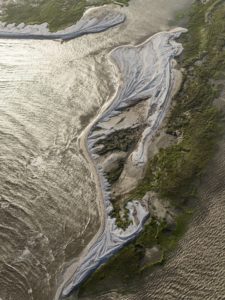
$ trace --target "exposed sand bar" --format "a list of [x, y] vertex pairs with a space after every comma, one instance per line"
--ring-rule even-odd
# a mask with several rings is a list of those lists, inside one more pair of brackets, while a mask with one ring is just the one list
[[39, 25], [26, 25], [23, 23], [16, 26], [15, 24], [7, 24], [0, 22], [0, 38], [29, 39], [46, 39], [50, 40], [54, 39], [69, 40], [81, 36], [85, 34], [101, 32], [107, 29], [117, 25], [125, 21], [125, 15], [117, 11], [111, 9], [106, 6], [99, 8], [92, 8], [88, 9], [81, 19], [75, 24], [63, 30], [59, 31], [53, 33], [49, 31], [47, 23]]
[[[102, 210], [100, 214], [103, 218], [101, 228], [96, 236], [83, 253], [71, 279], [65, 284], [60, 297], [66, 297], [74, 290], [78, 288], [85, 279], [100, 266], [104, 263], [120, 249], [139, 234], [142, 229], [148, 213], [144, 205], [137, 201], [130, 202], [127, 207], [129, 209], [130, 225], [125, 231], [117, 227], [115, 220], [109, 215], [113, 209], [111, 202], [111, 193], [110, 186], [105, 176], [102, 164], [99, 162], [95, 147], [95, 144], [100, 138], [101, 140], [114, 129], [109, 126], [107, 129], [108, 122], [125, 108], [132, 106], [140, 101], [144, 100], [148, 101], [149, 106], [147, 126], [141, 137], [137, 148], [132, 154], [132, 159], [135, 165], [146, 163], [147, 157], [147, 149], [152, 138], [159, 127], [169, 107], [174, 83], [174, 58], [181, 53], [183, 49], [181, 45], [175, 41], [186, 29], [178, 28], [175, 30], [156, 34], [143, 43], [137, 46], [122, 46], [115, 49], [110, 53], [110, 57], [117, 66], [121, 77], [116, 94], [107, 105], [104, 111], [92, 123], [85, 132], [82, 138], [81, 143], [87, 148], [83, 151], [89, 156], [96, 178], [97, 187], [100, 189], [99, 194], [99, 205]], [[103, 129], [99, 135], [99, 130], [95, 131], [96, 127]]]

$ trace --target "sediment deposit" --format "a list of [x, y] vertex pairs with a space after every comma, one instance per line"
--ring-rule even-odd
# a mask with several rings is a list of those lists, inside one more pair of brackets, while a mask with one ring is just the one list
[[[0, 60], [1, 64], [1, 148], [2, 166], [0, 174], [1, 180], [1, 246], [0, 298], [23, 300], [39, 299], [46, 300], [53, 299], [65, 270], [69, 269], [94, 235], [99, 227], [99, 217], [96, 206], [96, 189], [86, 163], [79, 153], [76, 139], [87, 123], [80, 122], [81, 117], [85, 116], [88, 123], [90, 112], [95, 113], [103, 104], [114, 89], [114, 73], [105, 56], [110, 50], [120, 45], [139, 42], [156, 32], [168, 29], [168, 22], [173, 19], [174, 13], [188, 4], [190, 0], [134, 0], [126, 7], [116, 9], [126, 14], [127, 20], [123, 25], [98, 34], [91, 34], [67, 43], [62, 44], [49, 41], [24, 40], [17, 36], [18, 40], [1, 40]], [[9, 25], [7, 30], [12, 37], [18, 26]], [[34, 34], [35, 26], [22, 29]], [[126, 152], [112, 155], [124, 159]], [[41, 29], [35, 33], [46, 33], [46, 29]], [[26, 26], [21, 23], [20, 28]], [[131, 110], [130, 117], [134, 116]]]
[[44, 23], [40, 25], [26, 25], [22, 23], [16, 26], [15, 24], [7, 24], [0, 21], [0, 38], [9, 38], [38, 39], [54, 39], [69, 40], [80, 36], [85, 34], [94, 33], [100, 32], [124, 22], [125, 18], [125, 15], [121, 13], [111, 9], [107, 7], [103, 7], [99, 8], [94, 8], [88, 9], [82, 18], [75, 24], [63, 30], [58, 31], [53, 33], [49, 31], [48, 27], [48, 23]]
[[[130, 224], [125, 231], [117, 227], [116, 223], [116, 219], [111, 216], [113, 210], [113, 206], [111, 202], [111, 187], [104, 168], [106, 161], [122, 147], [126, 154], [126, 159], [131, 161], [132, 165], [142, 169], [147, 160], [147, 154], [150, 141], [157, 131], [168, 109], [170, 102], [175, 80], [174, 65], [174, 58], [182, 52], [182, 46], [175, 41], [186, 29], [178, 28], [175, 30], [156, 34], [145, 42], [137, 46], [122, 46], [115, 49], [110, 53], [110, 57], [117, 67], [120, 74], [120, 79], [119, 86], [115, 95], [104, 112], [92, 124], [86, 136], [86, 150], [93, 164], [96, 175], [96, 181], [101, 191], [102, 196], [100, 205], [103, 210], [103, 214], [102, 227], [98, 235], [85, 251], [85, 255], [82, 256], [79, 264], [72, 278], [64, 287], [62, 294], [63, 297], [67, 296], [75, 289], [95, 270], [126, 244], [137, 236], [140, 232], [146, 219], [149, 214], [145, 206], [145, 204], [137, 201], [129, 202], [126, 207], [129, 211], [129, 218]], [[141, 133], [138, 130], [137, 143], [133, 149], [127, 149], [120, 140], [116, 146], [114, 135], [112, 139], [115, 149], [109, 147], [108, 143], [109, 137], [122, 131], [132, 129], [133, 132], [139, 125], [143, 125]], [[138, 114], [141, 110], [136, 107], [143, 103], [145, 110], [142, 109], [143, 114], [138, 118]], [[130, 118], [129, 112], [135, 112], [137, 117]]]

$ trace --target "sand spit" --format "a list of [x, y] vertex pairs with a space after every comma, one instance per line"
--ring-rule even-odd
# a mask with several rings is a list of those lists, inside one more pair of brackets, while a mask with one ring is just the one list
[[0, 38], [12, 38], [16, 39], [20, 38], [25, 39], [54, 39], [69, 40], [81, 36], [85, 34], [101, 32], [109, 28], [117, 25], [125, 21], [125, 15], [117, 11], [113, 10], [106, 6], [98, 8], [92, 8], [88, 9], [81, 19], [75, 24], [63, 30], [51, 33], [48, 28], [48, 22], [40, 25], [26, 25], [22, 23], [16, 26], [15, 24], [7, 24], [0, 21]]
[[99, 188], [99, 205], [101, 209], [100, 215], [103, 217], [101, 228], [96, 236], [83, 253], [72, 277], [64, 286], [62, 290], [61, 297], [66, 297], [74, 290], [78, 288], [85, 279], [100, 266], [104, 263], [120, 249], [139, 234], [143, 228], [144, 223], [149, 214], [144, 203], [137, 201], [129, 202], [127, 206], [131, 223], [127, 229], [123, 230], [117, 227], [115, 219], [110, 216], [113, 209], [111, 202], [111, 187], [107, 179], [104, 169], [104, 162], [100, 154], [98, 156], [99, 141], [103, 141], [110, 134], [116, 131], [117, 126], [124, 127], [128, 125], [130, 120], [123, 120], [116, 123], [112, 121], [126, 110], [142, 101], [147, 103], [146, 121], [145, 128], [139, 139], [138, 145], [130, 155], [134, 165], [141, 166], [147, 161], [147, 152], [151, 139], [154, 135], [162, 122], [169, 106], [174, 85], [174, 70], [175, 62], [174, 58], [181, 53], [183, 49], [181, 45], [175, 41], [186, 29], [178, 28], [172, 31], [155, 34], [144, 43], [137, 46], [122, 46], [115, 49], [110, 53], [110, 59], [114, 62], [118, 69], [121, 77], [117, 91], [115, 95], [110, 102], [104, 112], [97, 117], [84, 133], [81, 142], [86, 148], [84, 151], [89, 157], [87, 157], [93, 168], [96, 178], [97, 187]]

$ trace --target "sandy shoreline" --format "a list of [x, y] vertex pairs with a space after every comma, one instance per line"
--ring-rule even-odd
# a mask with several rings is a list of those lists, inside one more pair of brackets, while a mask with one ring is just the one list
[[[104, 230], [105, 222], [105, 217], [103, 201], [102, 202], [103, 196], [101, 186], [93, 161], [88, 153], [87, 148], [87, 144], [88, 132], [102, 114], [103, 111], [107, 109], [110, 105], [108, 101], [104, 106], [105, 109], [102, 109], [101, 112], [82, 134], [82, 137], [80, 137], [80, 148], [83, 149], [84, 156], [90, 165], [92, 176], [93, 174], [95, 178], [98, 196], [98, 200], [97, 202], [99, 207], [98, 210], [100, 215], [101, 225], [99, 229], [94, 238], [87, 247], [82, 253], [79, 262], [77, 258], [73, 259], [74, 255], [67, 260], [73, 263], [64, 263], [58, 273], [62, 274], [58, 276], [60, 284], [61, 277], [64, 277], [62, 285], [58, 288], [58, 293], [54, 299], [58, 299], [63, 287], [64, 283], [70, 279], [74, 275], [74, 271], [81, 262], [83, 257], [88, 253], [88, 250], [92, 244]], [[109, 36], [113, 42], [104, 43], [102, 48], [106, 49], [110, 49], [114, 48], [119, 45], [129, 44], [133, 42], [135, 44], [139, 43], [136, 47], [140, 46], [139, 42], [144, 45], [148, 39], [146, 39], [151, 33], [166, 30], [167, 30], [168, 26], [163, 26], [159, 28], [156, 25], [156, 29], [150, 22], [149, 31], [145, 27], [143, 30], [143, 24], [140, 32], [143, 32], [143, 34], [139, 36], [139, 34], [135, 33], [132, 35], [127, 34], [127, 39], [123, 40], [125, 38], [121, 35], [121, 31], [116, 29], [116, 28], [111, 31], [115, 33], [113, 36], [117, 34], [122, 36], [117, 39], [111, 38], [110, 31]], [[128, 15], [126, 24], [121, 27], [122, 29], [128, 26], [130, 31], [131, 31], [132, 26], [130, 26], [130, 19], [134, 20], [132, 14]], [[9, 38], [24, 38], [20, 36], [13, 36], [11, 31]], [[59, 284], [58, 284], [52, 288], [52, 295], [54, 295], [55, 291]], [[35, 35], [35, 36], [24, 37], [25, 39], [28, 38], [39, 39], [39, 37]], [[93, 46], [92, 36], [88, 36], [86, 40], [91, 40], [92, 44], [89, 46]], [[93, 34], [93, 39], [99, 40], [98, 35], [94, 36]], [[108, 32], [99, 35], [105, 38], [105, 34], [108, 35]], [[84, 39], [80, 39], [76, 40], [77, 43], [79, 47], [80, 45], [79, 41]], [[46, 38], [52, 40], [54, 37], [50, 36]], [[113, 101], [116, 94], [111, 98], [111, 101]], [[63, 274], [61, 272], [62, 269], [66, 272]], [[66, 43], [65, 47], [71, 43]], [[74, 38], [75, 37], [80, 36], [75, 34]], [[8, 38], [3, 36], [2, 38]], [[57, 42], [52, 44], [58, 44]], [[150, 15], [151, 19], [153, 17]], [[12, 31], [16, 28], [14, 27]], [[113, 66], [116, 68], [116, 65]], [[154, 23], [154, 19], [152, 22]], [[78, 257], [79, 259], [80, 253]]]
[[57, 300], [61, 299], [64, 286], [73, 276], [76, 269], [82, 261], [82, 257], [83, 257], [88, 253], [89, 249], [91, 246], [95, 241], [100, 234], [104, 231], [105, 223], [105, 211], [102, 199], [103, 199], [102, 191], [100, 182], [99, 181], [99, 177], [90, 154], [88, 152], [87, 140], [89, 132], [93, 125], [95, 123], [99, 116], [97, 116], [85, 129], [81, 134], [78, 141], [80, 149], [81, 149], [82, 153], [89, 165], [90, 171], [91, 173], [94, 177], [96, 186], [97, 196], [97, 201], [100, 223], [101, 223], [100, 227], [98, 231], [90, 242], [81, 254], [79, 260], [73, 263], [66, 269], [63, 275], [63, 281], [58, 288], [55, 296], [54, 299]]
[[89, 8], [85, 13], [81, 19], [75, 24], [63, 30], [58, 31], [53, 33], [49, 31], [48, 23], [44, 23], [39, 25], [26, 25], [22, 23], [16, 26], [15, 24], [7, 24], [0, 21], [0, 38], [5, 39], [30, 39], [47, 40], [51, 40], [58, 39], [64, 41], [73, 39], [81, 36], [87, 34], [94, 33], [98, 33], [120, 24], [124, 22], [127, 16], [119, 12], [112, 9], [106, 5], [101, 7], [93, 8]]
[[[116, 227], [116, 220], [109, 215], [113, 208], [110, 199], [110, 186], [106, 179], [101, 164], [96, 163], [93, 145], [98, 140], [92, 136], [93, 130], [98, 123], [106, 122], [118, 114], [120, 110], [134, 104], [147, 97], [149, 101], [150, 106], [157, 101], [159, 107], [154, 116], [150, 116], [149, 125], [150, 126], [140, 140], [136, 153], [132, 153], [134, 164], [145, 164], [147, 159], [147, 150], [149, 142], [161, 123], [166, 113], [169, 106], [170, 95], [169, 91], [173, 81], [170, 60], [179, 55], [182, 50], [178, 44], [174, 40], [185, 30], [180, 28], [170, 32], [160, 32], [149, 38], [144, 42], [136, 46], [120, 46], [111, 51], [109, 55], [111, 62], [118, 70], [121, 76], [121, 81], [115, 94], [103, 107], [98, 115], [85, 130], [81, 135], [79, 139], [79, 144], [94, 176], [97, 189], [97, 200], [101, 222], [101, 226], [93, 239], [80, 255], [79, 261], [74, 262], [71, 266], [67, 268], [63, 275], [63, 281], [58, 290], [55, 297], [56, 300], [69, 295], [74, 289], [78, 288], [83, 281], [102, 264], [105, 262], [126, 244], [137, 236], [143, 228], [144, 223], [148, 215], [148, 211], [140, 202], [136, 201], [129, 204], [130, 217], [132, 224], [124, 231]], [[15, 32], [15, 26], [7, 27], [0, 31], [0, 38], [55, 39], [67, 40], [92, 32], [99, 32], [123, 22], [126, 18], [123, 14], [105, 9], [93, 9], [85, 14], [83, 18], [76, 24], [61, 32], [51, 33], [46, 32], [46, 25], [41, 30], [34, 32], [32, 26], [29, 27], [17, 26], [17, 32]], [[131, 78], [131, 82], [124, 82], [123, 79], [130, 75], [126, 73], [126, 68], [130, 68], [129, 64], [134, 58], [134, 65], [136, 57], [139, 59], [136, 63], [140, 64], [140, 71], [141, 75], [136, 78]], [[155, 74], [148, 70], [150, 65], [156, 63], [158, 69]], [[152, 41], [159, 50], [159, 54], [151, 50], [151, 45]], [[128, 54], [128, 61], [124, 60], [130, 50], [135, 52], [129, 58]], [[155, 82], [160, 72], [162, 77], [157, 84]], [[168, 45], [171, 53], [163, 53]], [[155, 89], [156, 84], [162, 85], [159, 90]], [[164, 74], [164, 66], [170, 67]], [[142, 54], [141, 51], [146, 47], [147, 52]], [[134, 84], [134, 88], [130, 90], [130, 83]], [[145, 59], [150, 59], [147, 65]], [[124, 65], [124, 70], [120, 69]], [[152, 82], [149, 78], [153, 77]], [[125, 56], [122, 55], [124, 50]], [[135, 71], [139, 73], [139, 69]], [[143, 79], [145, 83], [143, 86]], [[121, 58], [120, 51], [122, 52]]]
[[[113, 255], [128, 242], [134, 238], [139, 234], [143, 227], [144, 222], [148, 214], [142, 206], [137, 203], [133, 203], [134, 207], [130, 207], [131, 210], [142, 211], [139, 215], [139, 224], [133, 225], [123, 232], [116, 227], [115, 220], [110, 217], [110, 212], [112, 208], [110, 201], [110, 187], [102, 171], [101, 166], [96, 163], [96, 156], [93, 151], [93, 137], [92, 139], [93, 130], [97, 124], [105, 122], [109, 119], [114, 117], [114, 110], [120, 106], [124, 99], [119, 97], [121, 90], [122, 81], [120, 79], [116, 93], [103, 107], [96, 118], [89, 125], [81, 135], [79, 141], [80, 147], [86, 159], [90, 164], [92, 174], [94, 175], [97, 188], [99, 212], [101, 219], [101, 225], [98, 232], [80, 256], [79, 262], [74, 264], [72, 268], [70, 267], [64, 274], [64, 284], [61, 284], [62, 292], [58, 293], [56, 297], [66, 297], [84, 281], [92, 272]], [[155, 120], [154, 126], [150, 127], [151, 129], [143, 139], [143, 148], [145, 152], [149, 145], [149, 142], [163, 120], [170, 104], [171, 96], [171, 91], [174, 87], [173, 85], [174, 79], [172, 73], [173, 63], [169, 63], [169, 72], [165, 73], [167, 78], [164, 78], [167, 86], [162, 97], [164, 105], [162, 110], [161, 103], [159, 106], [158, 116]], [[175, 56], [179, 55], [182, 50], [181, 46], [174, 41], [180, 34], [186, 30], [179, 28], [170, 32], [161, 32], [151, 37], [141, 44], [136, 46], [120, 46], [110, 52], [109, 55], [110, 60], [114, 54], [121, 49], [128, 48], [133, 48], [140, 49], [151, 43], [154, 39], [162, 42], [165, 37], [165, 42], [170, 41], [171, 53], [171, 58], [169, 55], [168, 62]], [[139, 98], [133, 101], [140, 101], [141, 97], [145, 97], [153, 89], [149, 88], [146, 93], [134, 91]], [[137, 164], [141, 156], [135, 158]], [[112, 62], [115, 62], [115, 56]], [[118, 69], [118, 60], [116, 66]], [[107, 242], [109, 237], [110, 243]], [[141, 164], [145, 163], [141, 160]], [[131, 212], [130, 217], [133, 217]], [[164, 62], [167, 64], [167, 60]]]

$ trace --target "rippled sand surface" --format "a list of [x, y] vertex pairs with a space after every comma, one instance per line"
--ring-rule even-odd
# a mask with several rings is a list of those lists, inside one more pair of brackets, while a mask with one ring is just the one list
[[174, 12], [191, 1], [180, 1], [178, 5], [175, 0], [133, 0], [129, 8], [122, 9], [128, 16], [127, 22], [120, 27], [114, 28], [107, 32], [83, 37], [64, 44], [48, 41], [0, 40], [0, 137], [1, 141], [0, 154], [1, 165], [0, 172], [0, 296], [1, 300], [53, 300], [58, 285], [61, 281], [62, 271], [71, 260], [75, 259], [97, 231], [99, 225], [94, 183], [86, 163], [80, 154], [77, 144], [77, 138], [84, 126], [88, 122], [88, 118], [83, 118], [98, 110], [114, 91], [117, 80], [113, 67], [107, 63], [106, 54], [114, 47], [123, 43], [135, 43], [157, 31], [165, 29]]
[[[98, 226], [97, 210], [95, 200], [95, 187], [84, 160], [80, 154], [77, 144], [77, 136], [82, 127], [80, 123], [80, 116], [88, 113], [94, 105], [99, 105], [100, 99], [94, 65], [94, 58], [81, 59], [77, 65], [75, 51], [71, 43], [62, 47], [59, 43], [47, 42], [42, 43], [23, 41], [0, 41], [0, 134], [1, 144], [0, 157], [1, 161], [0, 176], [0, 284], [0, 297], [7, 299], [23, 300], [28, 299], [51, 299], [57, 276], [60, 272], [62, 264], [69, 259], [76, 257], [81, 249], [97, 230]], [[85, 73], [89, 72], [90, 77]]]

